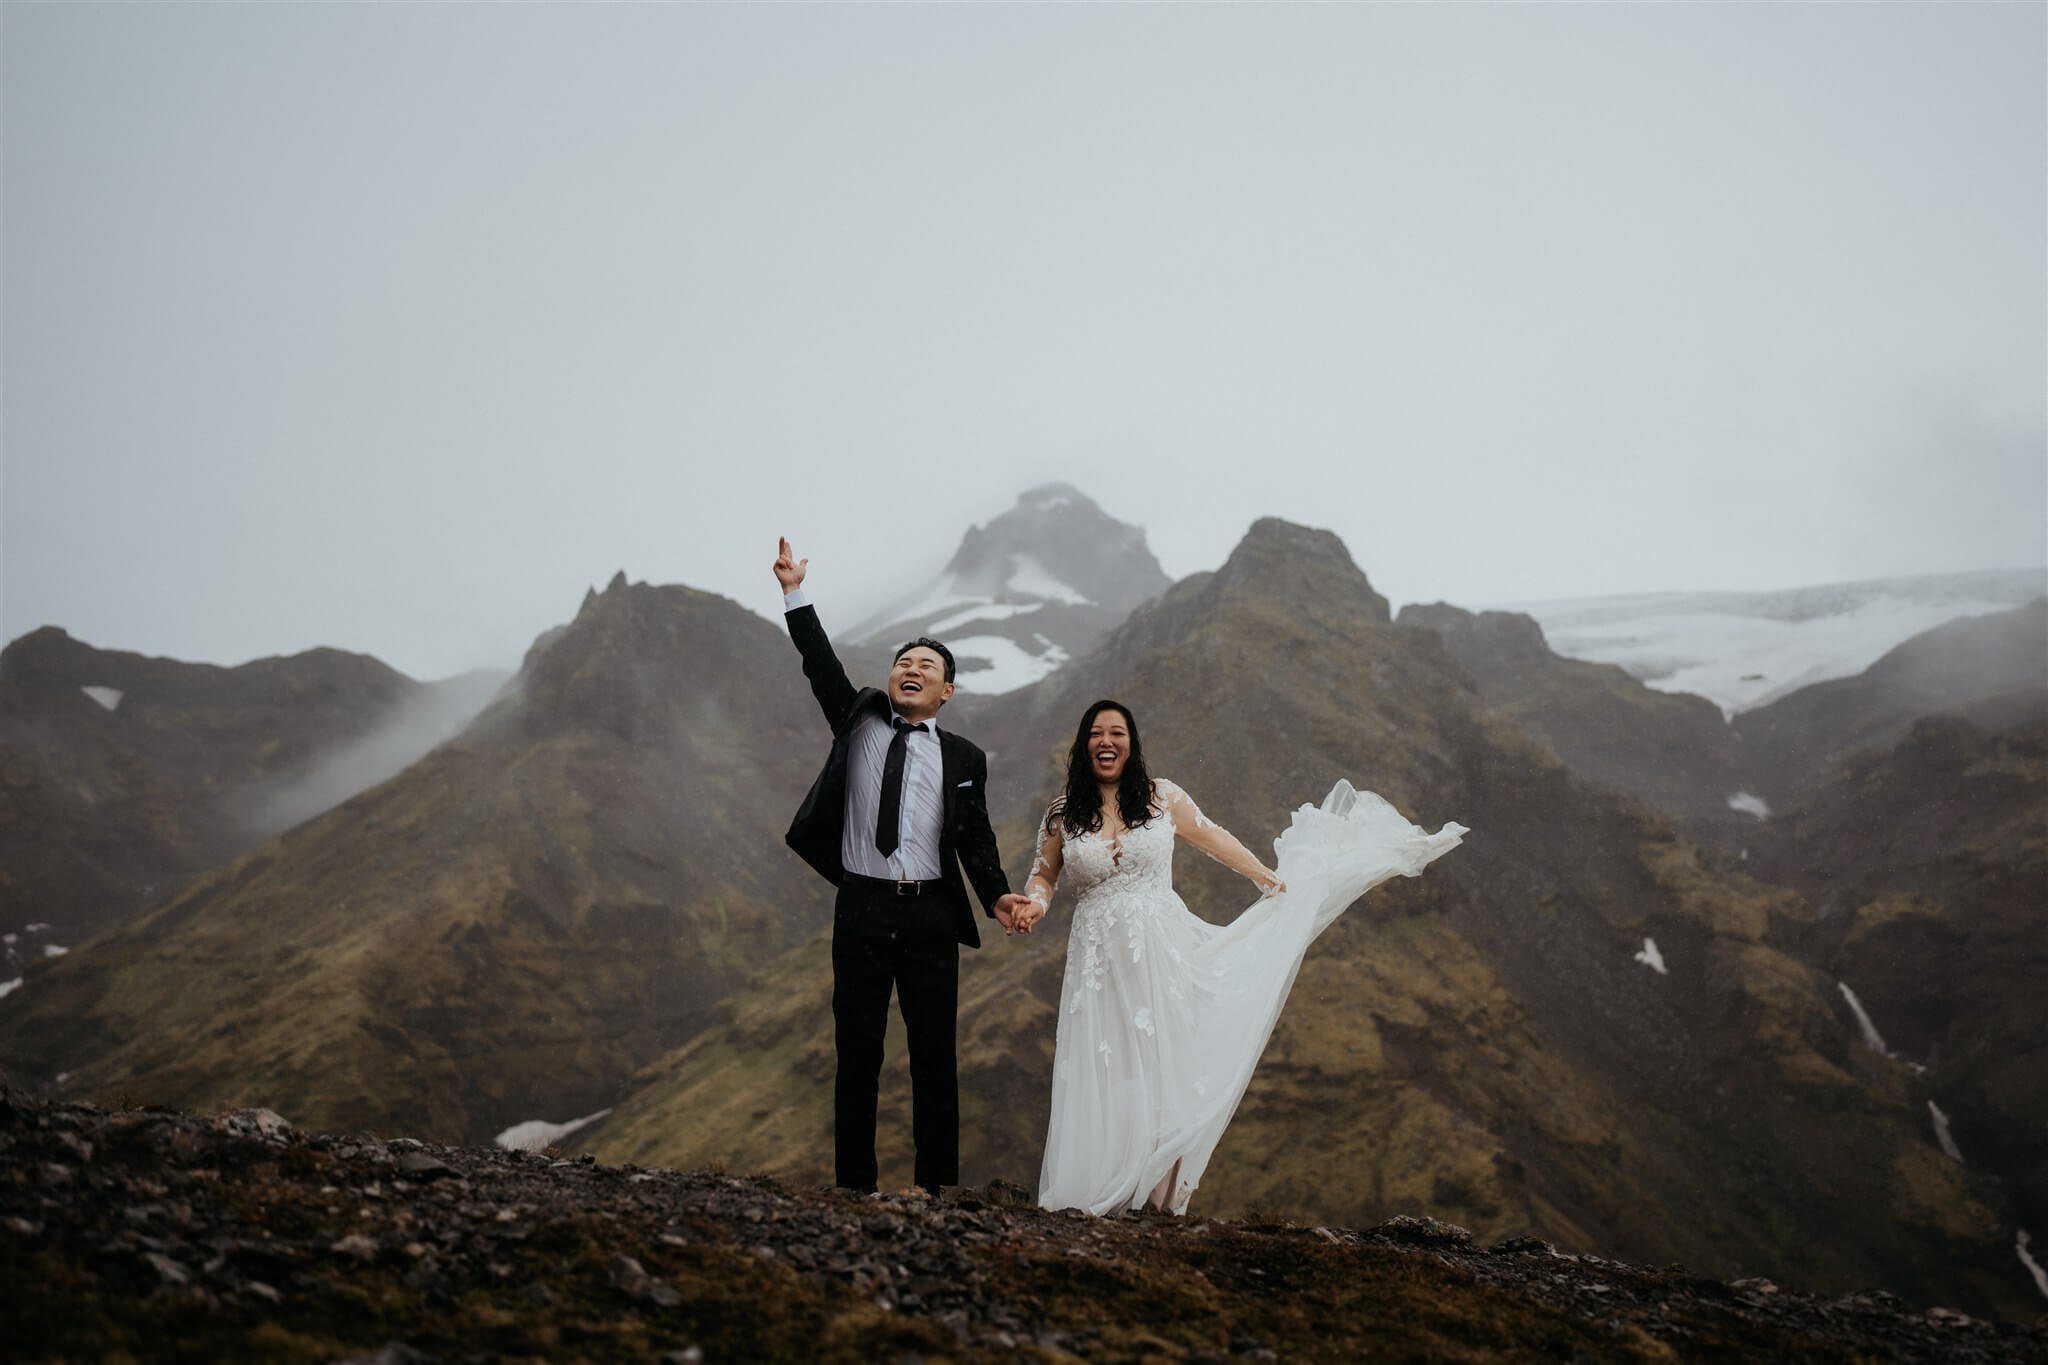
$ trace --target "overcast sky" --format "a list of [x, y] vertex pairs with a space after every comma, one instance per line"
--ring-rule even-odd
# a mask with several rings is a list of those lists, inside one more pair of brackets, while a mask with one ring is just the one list
[[505, 665], [612, 574], [701, 586], [772, 612], [774, 538], [791, 535], [838, 617], [915, 584], [1028, 485], [1064, 478], [1139, 525], [1171, 575], [1215, 567], [1258, 514], [1333, 528], [1390, 598], [1478, 603], [1657, 589], [1755, 588], [2048, 561], [2048, 39], [2042, 6], [783, 7], [7, 4], [4, 11], [4, 204], [0, 204], [0, 635], [56, 623], [96, 645], [227, 663], [324, 644], [370, 652], [419, 677]]

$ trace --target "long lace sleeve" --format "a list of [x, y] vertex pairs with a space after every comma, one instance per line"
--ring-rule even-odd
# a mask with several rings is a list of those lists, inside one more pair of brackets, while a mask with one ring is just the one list
[[1266, 867], [1228, 831], [1205, 817], [1189, 796], [1173, 782], [1155, 781], [1155, 791], [1172, 821], [1176, 836], [1259, 886], [1263, 892], [1271, 893], [1281, 887], [1277, 873]]
[[1048, 810], [1041, 825], [1038, 846], [1023, 895], [1038, 905], [1041, 912], [1048, 912], [1063, 864], [1063, 826], [1056, 806]]

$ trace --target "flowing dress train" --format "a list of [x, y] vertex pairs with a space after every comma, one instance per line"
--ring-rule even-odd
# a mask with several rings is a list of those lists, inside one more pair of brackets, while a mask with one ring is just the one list
[[1451, 823], [1433, 835], [1410, 823], [1384, 799], [1340, 781], [1319, 807], [1303, 805], [1275, 845], [1282, 891], [1260, 899], [1227, 925], [1212, 925], [1190, 912], [1171, 886], [1171, 860], [1177, 835], [1239, 870], [1257, 862], [1171, 782], [1155, 781], [1155, 818], [1112, 837], [1096, 832], [1065, 834], [1051, 815], [1042, 829], [1037, 879], [1065, 871], [1076, 893], [1058, 1016], [1051, 1111], [1038, 1195], [1042, 1206], [1105, 1213], [1137, 1207], [1178, 1166], [1167, 1204], [1182, 1213], [1250, 1080], [1310, 943], [1360, 896], [1394, 876], [1413, 876], [1459, 843], [1466, 829]]

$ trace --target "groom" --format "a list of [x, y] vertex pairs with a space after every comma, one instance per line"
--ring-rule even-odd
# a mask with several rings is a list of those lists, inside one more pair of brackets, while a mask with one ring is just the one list
[[959, 943], [978, 948], [979, 935], [956, 862], [990, 913], [1007, 931], [1026, 898], [1010, 892], [986, 812], [986, 757], [973, 743], [935, 726], [935, 716], [954, 692], [954, 660], [940, 642], [923, 637], [898, 649], [883, 690], [852, 686], [801, 586], [809, 560], [796, 560], [785, 537], [773, 568], [785, 595], [786, 623], [834, 738], [829, 755], [786, 835], [786, 842], [837, 889], [832, 950], [836, 1047], [835, 1158], [837, 1185], [866, 1193], [876, 1190], [875, 1130], [879, 1074], [892, 986], [904, 1020], [910, 1056], [916, 1184], [932, 1197], [958, 1180], [958, 1095], [955, 1043]]

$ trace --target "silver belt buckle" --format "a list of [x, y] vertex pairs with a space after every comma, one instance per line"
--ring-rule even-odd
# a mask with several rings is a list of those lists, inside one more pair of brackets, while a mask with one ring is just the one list
[[895, 894], [900, 897], [920, 894], [921, 888], [917, 881], [910, 879], [900, 878], [895, 881]]

